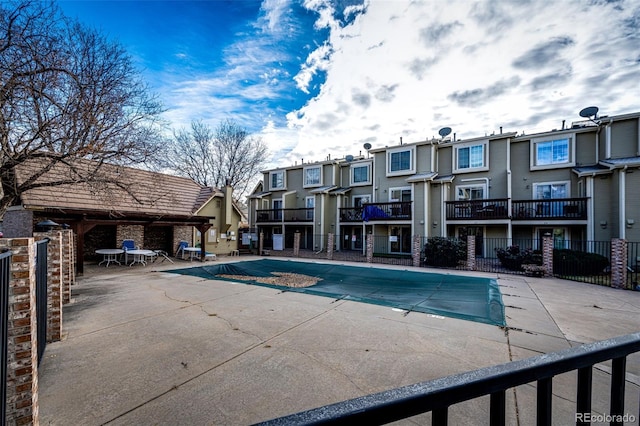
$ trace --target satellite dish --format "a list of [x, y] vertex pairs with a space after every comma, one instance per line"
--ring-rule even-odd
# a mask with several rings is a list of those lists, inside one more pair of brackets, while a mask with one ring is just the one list
[[371, 149], [372, 145], [370, 143], [366, 143], [362, 146], [367, 150]]
[[579, 115], [584, 118], [589, 118], [592, 116], [597, 117], [597, 112], [598, 114], [599, 108], [596, 106], [590, 106], [583, 109], [579, 112]]
[[444, 138], [450, 134], [452, 130], [450, 127], [444, 127], [439, 130], [439, 135], [443, 138]]
[[347, 162], [352, 162], [354, 159], [353, 155], [346, 155], [345, 158]]

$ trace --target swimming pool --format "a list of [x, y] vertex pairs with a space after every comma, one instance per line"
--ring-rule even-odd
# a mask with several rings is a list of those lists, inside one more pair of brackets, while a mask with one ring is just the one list
[[[232, 281], [333, 298], [369, 303], [401, 309], [408, 312], [419, 312], [501, 326], [505, 326], [504, 307], [499, 287], [495, 279], [425, 272], [334, 264], [284, 260], [260, 259], [261, 260], [214, 264], [168, 271], [174, 273], [212, 279]], [[293, 287], [262, 283], [256, 279], [260, 277], [274, 277], [281, 273], [290, 274], [300, 274], [320, 279], [317, 283], [308, 287]], [[220, 275], [234, 276], [226, 279]]]

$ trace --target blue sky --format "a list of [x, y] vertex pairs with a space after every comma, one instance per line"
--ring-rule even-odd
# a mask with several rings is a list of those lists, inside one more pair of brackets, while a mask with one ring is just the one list
[[233, 119], [266, 142], [271, 149], [271, 167], [360, 153], [365, 142], [377, 147], [422, 140], [436, 136], [440, 127], [452, 127], [458, 138], [476, 137], [500, 131], [535, 132], [551, 130], [581, 119], [577, 113], [586, 106], [597, 105], [602, 116], [640, 111], [640, 3], [636, 0], [483, 1], [461, 0], [375, 0], [93, 1], [60, 1], [63, 12], [98, 30], [128, 49], [152, 90], [158, 94], [167, 110], [165, 117], [174, 128], [188, 127], [192, 120], [201, 120], [215, 127], [222, 119]]

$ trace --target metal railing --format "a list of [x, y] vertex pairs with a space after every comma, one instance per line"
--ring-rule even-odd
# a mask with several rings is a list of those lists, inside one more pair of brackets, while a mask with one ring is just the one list
[[256, 210], [256, 222], [260, 223], [275, 222], [313, 222], [314, 218], [314, 208], [296, 208], [294, 209], [268, 209]]
[[36, 263], [35, 267], [36, 283], [36, 313], [37, 335], [37, 342], [38, 364], [40, 363], [47, 343], [47, 314], [48, 292], [48, 278], [47, 255], [48, 244], [50, 240], [47, 238], [36, 242]]
[[588, 198], [568, 198], [566, 199], [546, 199], [528, 200], [512, 201], [512, 220], [587, 220], [587, 202]]
[[9, 291], [11, 272], [12, 252], [7, 251], [0, 254], [0, 426], [4, 426], [6, 422], [7, 376], [8, 350], [8, 321], [9, 299]]
[[640, 290], [640, 242], [628, 242], [627, 251], [628, 262], [627, 265], [627, 288], [634, 290]]
[[508, 219], [508, 199], [479, 199], [475, 200], [453, 201], [446, 202], [446, 216], [447, 220], [486, 219]]
[[411, 202], [391, 202], [387, 203], [368, 203], [364, 204], [360, 207], [339, 208], [340, 222], [346, 222], [379, 221], [408, 220], [412, 219], [411, 206]]
[[428, 412], [432, 412], [432, 425], [447, 425], [449, 407], [462, 402], [489, 395], [489, 425], [504, 425], [506, 418], [506, 390], [533, 382], [537, 382], [536, 413], [538, 425], [553, 425], [552, 399], [553, 377], [568, 372], [577, 371], [576, 402], [576, 425], [591, 424], [588, 417], [591, 413], [593, 365], [611, 360], [610, 401], [609, 414], [613, 425], [622, 425], [624, 416], [626, 357], [631, 354], [640, 351], [640, 332], [565, 350], [424, 382], [357, 398], [260, 423], [266, 426], [324, 424], [340, 425], [363, 424], [385, 424]]

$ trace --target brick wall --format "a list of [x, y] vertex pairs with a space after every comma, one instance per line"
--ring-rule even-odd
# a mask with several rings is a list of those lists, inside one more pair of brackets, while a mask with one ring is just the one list
[[75, 284], [76, 250], [76, 236], [71, 229], [61, 230], [62, 242], [61, 244], [62, 248], [61, 271], [62, 299], [62, 303], [65, 304], [70, 302], [71, 298], [71, 286]]
[[121, 246], [123, 240], [128, 239], [134, 240], [135, 246], [143, 248], [144, 242], [144, 225], [117, 225], [116, 234], [116, 241], [117, 247]]
[[374, 238], [372, 234], [367, 234], [366, 237], [366, 261], [367, 263], [371, 263], [374, 261], [373, 260]]
[[471, 271], [474, 271], [476, 268], [476, 252], [475, 235], [467, 235], [467, 255], [466, 268]]
[[189, 247], [193, 245], [193, 226], [174, 226], [173, 231], [173, 253], [174, 255], [179, 245], [179, 241], [186, 241], [189, 243]]
[[23, 425], [28, 424], [38, 424], [38, 401], [37, 342], [35, 280], [35, 244], [33, 238], [16, 238], [14, 239], [0, 239], [0, 247], [7, 247], [13, 252], [11, 270], [11, 281], [9, 289], [9, 313], [7, 383], [7, 412], [6, 417], [9, 424]]
[[334, 242], [335, 236], [332, 232], [328, 234], [327, 245], [327, 257], [328, 261], [333, 259], [334, 247]]
[[553, 242], [553, 238], [549, 235], [544, 235], [542, 239], [542, 265], [544, 269], [544, 276], [553, 276], [553, 249], [554, 247]]
[[293, 253], [294, 257], [298, 257], [299, 255], [300, 244], [301, 240], [301, 235], [298, 231], [294, 233], [294, 238]]

